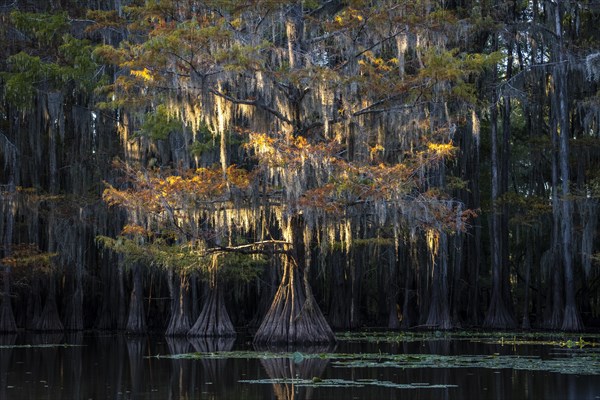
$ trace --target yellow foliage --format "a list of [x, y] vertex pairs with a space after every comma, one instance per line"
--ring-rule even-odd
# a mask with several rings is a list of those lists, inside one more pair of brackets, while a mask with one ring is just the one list
[[142, 79], [142, 80], [150, 82], [154, 80], [153, 75], [152, 77], [151, 71], [146, 68], [142, 69], [144, 70], [131, 70], [130, 74], [134, 76]]
[[457, 149], [451, 141], [447, 143], [428, 143], [427, 146], [428, 150], [437, 156], [443, 157], [452, 156]]

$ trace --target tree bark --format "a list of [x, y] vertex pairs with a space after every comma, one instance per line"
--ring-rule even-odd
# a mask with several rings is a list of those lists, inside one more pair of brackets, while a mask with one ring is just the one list
[[45, 303], [39, 319], [36, 324], [35, 329], [37, 331], [51, 332], [52, 331], [62, 331], [64, 328], [59, 316], [58, 308], [56, 298], [56, 283], [54, 273], [50, 273], [47, 277], [47, 294]]
[[169, 271], [168, 276], [169, 291], [171, 299], [171, 314], [167, 328], [165, 332], [165, 336], [175, 336], [186, 335], [192, 326], [190, 316], [190, 308], [189, 299], [190, 295], [189, 290], [189, 281], [188, 277], [180, 273], [176, 275], [173, 271]]
[[[515, 322], [506, 305], [504, 296], [503, 279], [504, 274], [503, 270], [502, 253], [502, 217], [498, 206], [498, 202], [501, 192], [501, 182], [499, 165], [499, 159], [497, 125], [497, 113], [495, 90], [491, 100], [492, 102], [490, 115], [491, 131], [491, 199], [492, 203], [490, 236], [492, 265], [492, 294], [489, 307], [483, 325], [490, 328], [507, 329], [515, 327]], [[493, 75], [496, 76], [496, 70]]]
[[0, 332], [17, 332], [17, 327], [13, 312], [10, 295], [10, 280], [11, 266], [4, 266], [3, 278], [3, 288], [2, 303], [0, 307]]
[[284, 343], [331, 343], [335, 341], [335, 337], [314, 298], [308, 284], [308, 278], [303, 275], [298, 264], [294, 258], [287, 256], [283, 263], [283, 276], [272, 305], [255, 335], [254, 342], [271, 344]]
[[563, 8], [569, 5], [555, 2], [554, 18], [555, 34], [557, 38], [555, 45], [555, 50], [558, 61], [558, 65], [554, 67], [555, 93], [559, 109], [558, 117], [559, 121], [558, 126], [560, 130], [559, 141], [559, 156], [561, 187], [561, 243], [564, 277], [565, 301], [562, 326], [562, 331], [583, 331], [583, 324], [577, 308], [575, 296], [575, 285], [573, 269], [572, 244], [573, 236], [573, 209], [570, 191], [569, 150], [569, 139], [570, 135], [567, 81], [566, 77], [567, 69], [565, 61], [562, 20], [564, 12]]
[[188, 336], [203, 337], [203, 336], [212, 337], [228, 337], [235, 336], [236, 332], [225, 306], [224, 297], [220, 286], [216, 279], [214, 283], [209, 284], [209, 292], [202, 309], [201, 313], [196, 321], [187, 333]]
[[452, 323], [450, 318], [448, 288], [448, 251], [447, 253], [448, 244], [447, 233], [443, 232], [428, 232], [428, 248], [430, 252], [432, 276], [431, 281], [431, 297], [428, 317], [426, 323], [428, 327], [444, 330], [448, 330], [452, 328]]
[[130, 298], [128, 319], [125, 331], [130, 334], [134, 334], [138, 335], [145, 334], [147, 330], [144, 310], [142, 272], [142, 268], [139, 264], [132, 266], [132, 279], [133, 283]]

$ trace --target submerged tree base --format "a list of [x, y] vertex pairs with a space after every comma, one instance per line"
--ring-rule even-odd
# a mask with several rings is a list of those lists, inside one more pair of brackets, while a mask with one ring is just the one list
[[254, 337], [254, 342], [258, 344], [265, 343], [335, 343], [335, 336], [314, 298], [306, 280], [302, 281], [296, 264], [292, 259], [284, 261], [284, 274], [272, 304]]
[[225, 306], [224, 301], [223, 294], [219, 286], [210, 287], [210, 293], [197, 320], [187, 333], [188, 336], [199, 337], [229, 337], [236, 336], [236, 332]]
[[0, 332], [7, 333], [17, 332], [17, 326], [15, 321], [14, 316], [10, 302], [10, 299], [5, 298], [0, 306]]
[[484, 325], [485, 328], [503, 329], [514, 329], [516, 326], [516, 322], [506, 307], [500, 294], [498, 289], [493, 292], [490, 306], [488, 310]]
[[563, 321], [561, 329], [562, 331], [573, 332], [579, 332], [583, 331], [584, 327], [580, 316], [578, 311], [574, 305], [566, 305], [565, 309]]

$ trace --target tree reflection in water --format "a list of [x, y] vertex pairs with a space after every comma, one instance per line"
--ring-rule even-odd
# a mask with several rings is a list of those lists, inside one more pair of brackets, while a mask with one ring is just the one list
[[329, 363], [329, 359], [315, 358], [305, 358], [302, 354], [315, 354], [330, 353], [335, 350], [335, 345], [311, 346], [275, 346], [255, 345], [255, 351], [290, 353], [297, 354], [297, 357], [274, 358], [269, 358], [261, 359], [260, 362], [265, 370], [269, 378], [279, 382], [273, 382], [273, 389], [275, 396], [278, 400], [298, 400], [313, 399], [314, 388], [302, 386], [298, 387], [294, 384], [294, 380], [303, 379], [320, 379]]
[[[234, 376], [227, 370], [227, 366], [230, 360], [224, 359], [216, 359], [204, 358], [200, 360], [192, 360], [193, 365], [199, 363], [201, 367], [201, 377], [200, 382], [211, 386], [210, 390], [206, 387], [201, 387], [202, 391], [217, 393], [225, 393], [233, 387], [234, 380]], [[235, 341], [235, 337], [189, 337], [188, 339], [193, 348], [193, 351], [200, 353], [227, 352], [232, 351]]]
[[[195, 375], [196, 367], [195, 363], [191, 363], [187, 360], [172, 358], [171, 362], [170, 387], [168, 399], [184, 399], [192, 397], [195, 385]], [[167, 336], [165, 338], [170, 354], [175, 355], [193, 352], [191, 344], [186, 337], [177, 337]]]
[[80, 332], [70, 332], [65, 335], [65, 343], [71, 345], [64, 348], [64, 358], [63, 365], [66, 372], [64, 377], [65, 381], [63, 387], [65, 387], [65, 393], [73, 399], [77, 399], [82, 398], [82, 360], [83, 338], [83, 332], [79, 331]]
[[147, 339], [146, 337], [138, 336], [126, 337], [126, 344], [129, 357], [129, 361], [131, 381], [131, 393], [134, 394], [142, 393], [144, 388], [143, 381], [143, 363], [144, 361], [143, 356], [145, 352]]
[[8, 385], [8, 372], [10, 369], [12, 360], [11, 358], [13, 349], [10, 347], [15, 345], [17, 338], [17, 334], [8, 333], [10, 334], [0, 334], [0, 356], [0, 399], [8, 399], [7, 389]]
[[[335, 398], [420, 400], [426, 398], [487, 399], [528, 398], [560, 400], [575, 400], [593, 398], [598, 395], [598, 376], [567, 370], [563, 372], [522, 369], [526, 365], [519, 361], [514, 369], [502, 364], [498, 367], [488, 364], [465, 365], [472, 356], [479, 360], [485, 354], [484, 360], [531, 359], [534, 367], [538, 361], [558, 361], [563, 366], [577, 357], [588, 359], [592, 365], [598, 353], [596, 349], [572, 349], [536, 345], [510, 346], [498, 344], [458, 340], [434, 340], [394, 343], [339, 343], [336, 349], [325, 347], [251, 347], [251, 341], [213, 338], [166, 338], [162, 336], [129, 337], [125, 335], [96, 332], [92, 334], [71, 333], [47, 334], [27, 333], [0, 335], [0, 400], [81, 399], [144, 400], [211, 399], [216, 400], [262, 398], [285, 400]], [[410, 356], [417, 362], [439, 355], [444, 363], [454, 360], [450, 365], [397, 366], [385, 363], [386, 359], [379, 360], [380, 366], [367, 365], [343, 366], [348, 357], [361, 361], [361, 357], [374, 354]], [[398, 384], [414, 384], [449, 385], [446, 389], [385, 387], [386, 381]], [[204, 353], [188, 358], [166, 358], [165, 354], [189, 354], [194, 352]], [[338, 352], [337, 360], [320, 358]], [[346, 387], [345, 382], [355, 383]]]

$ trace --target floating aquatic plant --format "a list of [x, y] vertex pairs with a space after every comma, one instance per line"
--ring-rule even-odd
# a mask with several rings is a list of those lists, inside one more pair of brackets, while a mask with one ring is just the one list
[[396, 383], [389, 381], [382, 381], [371, 379], [359, 379], [355, 380], [337, 379], [313, 379], [283, 378], [271, 378], [267, 379], [245, 380], [237, 381], [241, 383], [260, 384], [292, 384], [298, 387], [311, 387], [315, 388], [324, 387], [358, 387], [375, 386], [399, 389], [441, 389], [458, 387], [455, 385], [420, 383], [410, 383], [406, 384]]

